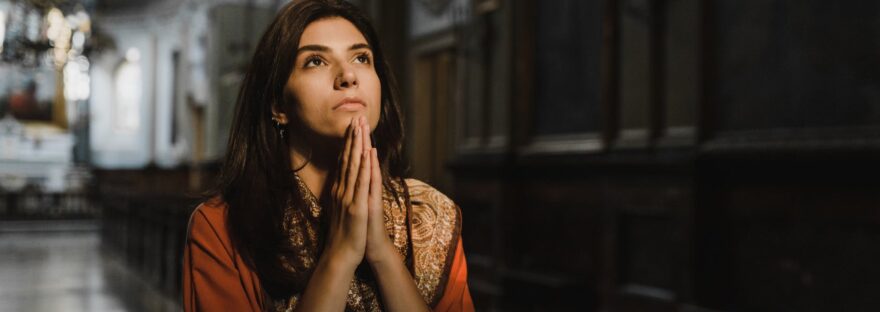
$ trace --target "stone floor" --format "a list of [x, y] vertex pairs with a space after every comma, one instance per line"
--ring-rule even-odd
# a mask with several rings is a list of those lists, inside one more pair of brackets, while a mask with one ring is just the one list
[[97, 224], [91, 221], [0, 221], [0, 311], [180, 311], [179, 307], [170, 299], [153, 290], [119, 259], [102, 251]]

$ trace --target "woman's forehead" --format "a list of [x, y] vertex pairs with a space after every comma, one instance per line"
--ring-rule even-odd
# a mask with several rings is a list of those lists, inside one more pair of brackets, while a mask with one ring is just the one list
[[357, 44], [366, 44], [367, 41], [361, 32], [349, 21], [340, 17], [331, 17], [317, 20], [309, 24], [305, 29], [299, 41], [299, 48], [307, 46], [323, 46], [333, 50], [344, 51]]

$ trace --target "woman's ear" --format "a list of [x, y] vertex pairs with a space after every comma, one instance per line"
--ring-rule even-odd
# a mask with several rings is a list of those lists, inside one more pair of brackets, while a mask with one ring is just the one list
[[272, 119], [276, 122], [282, 125], [286, 125], [289, 121], [286, 113], [279, 109], [276, 105], [272, 105]]

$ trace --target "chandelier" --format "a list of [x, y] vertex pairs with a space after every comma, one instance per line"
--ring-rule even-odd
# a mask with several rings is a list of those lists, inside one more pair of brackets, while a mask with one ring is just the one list
[[57, 68], [62, 68], [69, 59], [85, 54], [88, 49], [92, 32], [91, 18], [88, 12], [93, 5], [94, 0], [0, 0], [0, 62], [14, 64], [25, 67], [41, 67], [47, 65], [53, 65]]

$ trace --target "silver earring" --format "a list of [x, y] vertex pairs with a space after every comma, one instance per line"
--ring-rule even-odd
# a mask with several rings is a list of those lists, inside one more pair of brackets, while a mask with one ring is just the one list
[[277, 118], [273, 117], [272, 119], [274, 123], [274, 126], [278, 132], [281, 139], [285, 139], [285, 130], [283, 126], [279, 121]]

